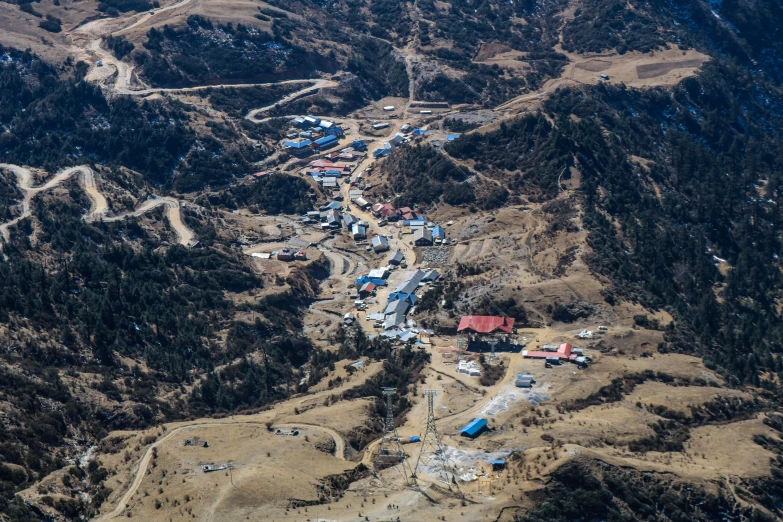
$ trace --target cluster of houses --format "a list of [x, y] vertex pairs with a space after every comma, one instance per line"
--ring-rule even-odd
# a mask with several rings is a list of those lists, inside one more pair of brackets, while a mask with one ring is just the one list
[[435, 244], [447, 244], [446, 233], [445, 228], [440, 225], [427, 221], [425, 217], [420, 215], [415, 211], [409, 207], [395, 208], [392, 204], [388, 203], [377, 203], [372, 206], [372, 212], [379, 220], [379, 224], [383, 226], [389, 222], [402, 222], [403, 226], [410, 226], [410, 231], [413, 235], [413, 241], [416, 246], [429, 246]]
[[338, 202], [332, 202], [321, 207], [317, 210], [310, 211], [301, 217], [301, 221], [308, 224], [319, 225], [322, 230], [340, 229], [343, 222], [343, 217], [341, 213], [342, 205]]
[[288, 262], [293, 261], [307, 261], [307, 252], [304, 250], [298, 250], [286, 247], [285, 248], [269, 253], [254, 253], [250, 256], [262, 259], [275, 259]]
[[[404, 144], [408, 143], [413, 139], [424, 136], [428, 130], [417, 128], [411, 130], [411, 125], [406, 124], [401, 127], [401, 132], [396, 133], [395, 135], [382, 145], [379, 149], [375, 150], [373, 154], [376, 159], [384, 157], [390, 154], [395, 149]], [[373, 125], [373, 129], [378, 130], [388, 127], [389, 123], [378, 123]]]
[[[310, 176], [326, 190], [337, 191], [339, 181], [342, 177], [349, 176], [355, 167], [355, 162], [359, 160], [360, 156], [352, 152], [341, 152], [330, 154], [321, 159], [311, 161], [305, 169], [305, 174]], [[341, 197], [337, 193], [336, 197]]]
[[319, 225], [322, 230], [331, 230], [346, 229], [358, 244], [363, 244], [366, 240], [370, 240], [368, 248], [377, 253], [388, 251], [391, 247], [388, 238], [382, 235], [375, 235], [370, 238], [369, 224], [359, 219], [351, 213], [342, 213], [343, 207], [339, 202], [332, 202], [321, 207], [317, 210], [307, 212], [301, 219], [302, 222], [313, 225]]
[[524, 350], [521, 352], [524, 358], [537, 359], [544, 359], [547, 366], [556, 365], [560, 365], [562, 361], [570, 362], [576, 364], [582, 368], [591, 362], [590, 356], [586, 356], [581, 348], [575, 348], [569, 343], [563, 343], [559, 345], [554, 345], [546, 344], [542, 346], [542, 350], [536, 351], [532, 351]]
[[[369, 314], [367, 319], [373, 321], [376, 328], [385, 330], [379, 336], [404, 342], [414, 342], [421, 341], [422, 336], [432, 336], [432, 331], [416, 327], [413, 321], [407, 320], [407, 315], [413, 311], [418, 297], [417, 293], [428, 284], [438, 279], [441, 275], [435, 270], [426, 271], [417, 269], [410, 272], [401, 283], [389, 293], [387, 304], [382, 312]], [[363, 276], [356, 281], [357, 292], [360, 299], [357, 303], [363, 303], [363, 299], [373, 296], [378, 288], [387, 286], [389, 276], [392, 270], [399, 266], [404, 264], [404, 256], [399, 252], [394, 252], [389, 257], [387, 266], [372, 270], [367, 275]]]
[[342, 128], [334, 122], [322, 119], [315, 116], [308, 115], [304, 117], [297, 117], [290, 121], [292, 127], [286, 135], [286, 139], [283, 143], [286, 151], [294, 155], [302, 156], [307, 155], [314, 151], [318, 151], [330, 148], [336, 146], [339, 142], [340, 138], [344, 136]]

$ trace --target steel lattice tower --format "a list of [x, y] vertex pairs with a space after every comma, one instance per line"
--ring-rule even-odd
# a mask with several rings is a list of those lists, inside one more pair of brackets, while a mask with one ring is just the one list
[[392, 397], [396, 392], [396, 388], [384, 388], [382, 393], [386, 396], [387, 408], [385, 431], [375, 458], [375, 465], [376, 469], [385, 464], [387, 465], [402, 464], [399, 468], [404, 480], [407, 485], [408, 477], [405, 462], [407, 456], [402, 447], [400, 441], [394, 422], [394, 418], [392, 402]]
[[439, 479], [451, 488], [452, 483], [456, 485], [456, 480], [453, 468], [449, 463], [442, 446], [435, 420], [434, 407], [434, 398], [437, 394], [437, 390], [425, 390], [423, 394], [427, 397], [428, 405], [427, 427], [421, 442], [421, 450], [414, 471], [414, 479], [417, 475], [422, 461], [427, 465], [433, 466], [437, 466]]

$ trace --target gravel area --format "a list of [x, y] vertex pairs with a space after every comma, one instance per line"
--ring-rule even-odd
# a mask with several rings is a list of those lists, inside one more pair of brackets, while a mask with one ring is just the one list
[[448, 265], [450, 254], [450, 246], [433, 246], [431, 247], [424, 247], [420, 249], [420, 255], [418, 257], [422, 262], [426, 262], [432, 265]]

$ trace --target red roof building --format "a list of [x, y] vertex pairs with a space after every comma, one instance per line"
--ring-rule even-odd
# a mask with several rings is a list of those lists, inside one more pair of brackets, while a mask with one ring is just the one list
[[564, 343], [559, 346], [559, 347], [557, 351], [558, 355], [564, 358], [569, 358], [571, 354], [573, 347], [570, 343]]
[[382, 216], [387, 217], [396, 211], [393, 205], [389, 203], [377, 203], [372, 206], [372, 211], [378, 216]]
[[503, 332], [508, 333], [512, 333], [515, 319], [511, 318], [506, 318], [498, 316], [463, 316], [458, 327], [458, 332], [468, 331], [483, 334], [489, 334]]
[[336, 165], [332, 162], [327, 160], [315, 160], [311, 162], [310, 162], [309, 166], [311, 167], [330, 168], [334, 167]]
[[542, 351], [522, 351], [523, 357], [528, 358], [542, 358], [540, 359], [553, 358], [575, 360], [578, 354], [572, 354], [573, 346], [569, 343], [562, 343], [556, 352]]

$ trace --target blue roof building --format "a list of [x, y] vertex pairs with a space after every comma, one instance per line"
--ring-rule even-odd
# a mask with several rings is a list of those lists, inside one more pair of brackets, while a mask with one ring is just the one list
[[369, 282], [374, 284], [377, 286], [384, 286], [388, 283], [385, 279], [375, 278], [371, 278], [367, 276], [363, 276], [357, 280], [356, 285], [360, 286]]
[[367, 149], [367, 146], [364, 140], [354, 140], [351, 145], [355, 150], [359, 151], [363, 151]]
[[433, 239], [443, 239], [447, 236], [445, 230], [442, 226], [438, 225], [432, 229], [432, 233]]
[[424, 135], [427, 131], [428, 130], [417, 128], [416, 128], [411, 132], [414, 134], [419, 136]]
[[284, 147], [296, 150], [304, 149], [313, 144], [311, 140], [306, 139], [301, 141], [284, 141]]
[[325, 136], [313, 142], [317, 148], [323, 148], [332, 146], [338, 144], [339, 140], [335, 135], [328, 135], [330, 136]]
[[325, 175], [328, 176], [334, 177], [338, 177], [342, 175], [342, 171], [337, 169], [329, 169], [325, 171]]
[[422, 216], [419, 216], [411, 220], [404, 220], [403, 223], [404, 226], [407, 226], [419, 224], [422, 226], [426, 223], [426, 219]]
[[383, 157], [387, 155], [391, 152], [391, 149], [388, 149], [383, 148], [375, 150], [373, 154], [376, 159], [379, 158]]
[[504, 469], [505, 467], [505, 460], [503, 459], [493, 459], [488, 461], [491, 466], [492, 466], [494, 472], [495, 471], [500, 471]]
[[486, 419], [480, 418], [475, 418], [468, 424], [460, 430], [460, 434], [467, 437], [474, 438], [478, 437], [481, 433], [487, 429], [488, 423]]
[[392, 292], [389, 297], [387, 301], [395, 301], [397, 300], [406, 301], [414, 305], [416, 301], [416, 295], [412, 293]]
[[459, 135], [461, 134], [448, 134], [447, 136], [447, 140], [449, 141], [453, 141], [461, 136]]

